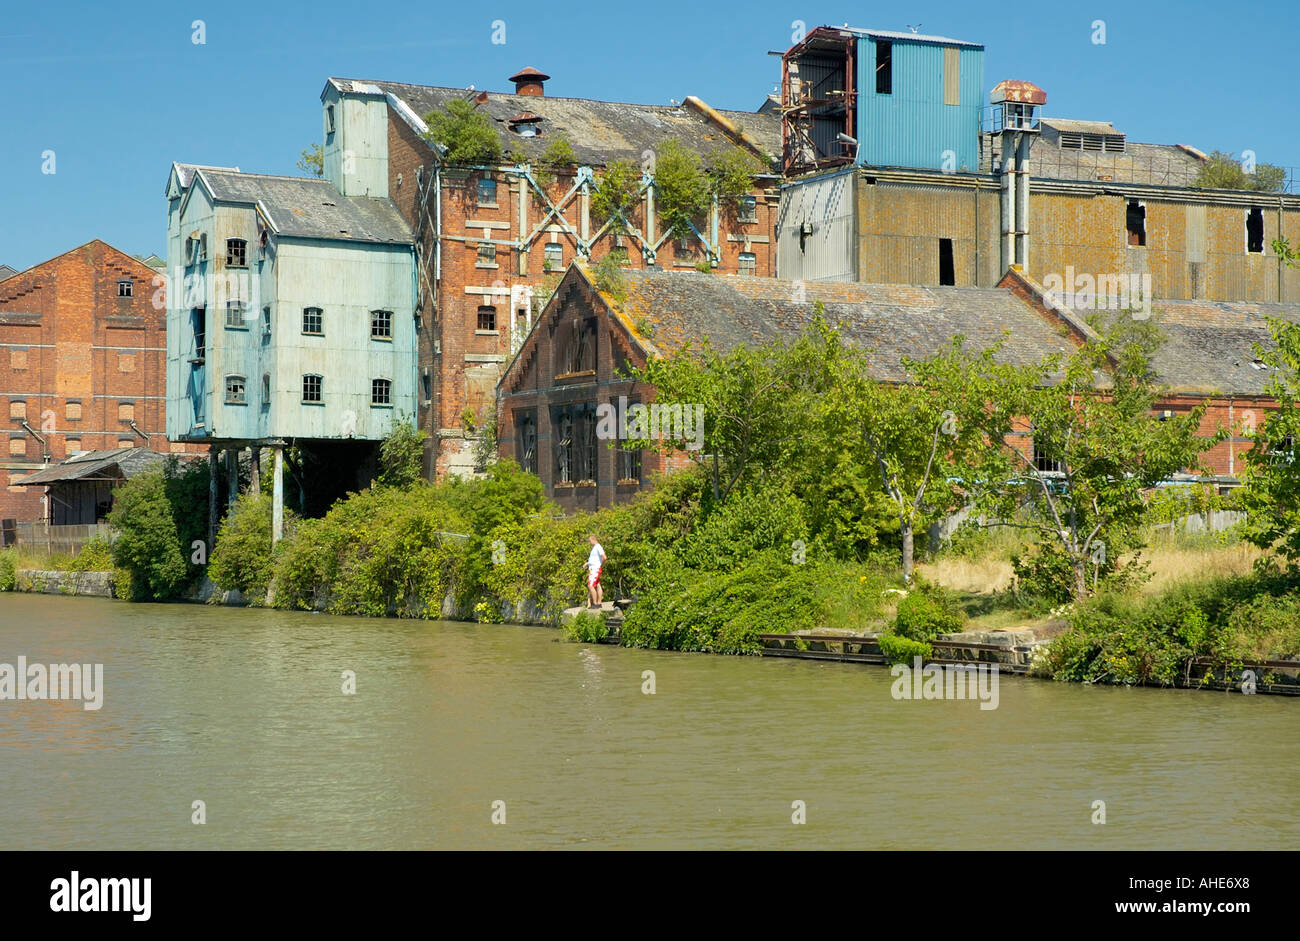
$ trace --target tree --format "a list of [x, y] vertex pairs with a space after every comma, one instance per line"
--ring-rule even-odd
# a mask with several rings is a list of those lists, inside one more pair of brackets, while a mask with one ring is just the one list
[[395, 418], [389, 433], [382, 443], [380, 450], [380, 482], [386, 486], [403, 487], [410, 486], [422, 478], [424, 443], [428, 436], [426, 432], [417, 429], [412, 420]]
[[315, 143], [309, 148], [303, 150], [297, 164], [298, 168], [317, 177], [322, 177], [324, 173], [323, 164], [323, 152], [320, 144]]
[[735, 146], [717, 150], [709, 155], [707, 165], [712, 191], [720, 200], [733, 200], [751, 193], [754, 187], [756, 174], [762, 169], [758, 161], [748, 153]]
[[263, 493], [250, 491], [242, 495], [223, 520], [210, 561], [209, 574], [214, 584], [223, 589], [240, 591], [250, 605], [256, 606], [264, 603], [273, 573], [272, 498]]
[[701, 221], [711, 203], [711, 184], [698, 155], [686, 149], [675, 139], [669, 138], [660, 145], [655, 163], [654, 177], [656, 206], [665, 230], [674, 238], [686, 238], [692, 234], [691, 224]]
[[1293, 567], [1300, 558], [1300, 466], [1295, 459], [1295, 442], [1300, 439], [1300, 325], [1271, 317], [1268, 324], [1273, 340], [1272, 349], [1257, 349], [1256, 354], [1263, 362], [1276, 371], [1268, 383], [1266, 393], [1277, 401], [1276, 410], [1268, 412], [1263, 422], [1256, 422], [1254, 429], [1245, 429], [1254, 446], [1245, 456], [1243, 503], [1248, 513], [1247, 538], [1261, 548], [1281, 551]]
[[424, 117], [428, 128], [427, 139], [443, 150], [442, 160], [446, 164], [456, 166], [495, 165], [501, 159], [501, 144], [490, 119], [467, 100], [456, 98]]
[[628, 160], [616, 160], [609, 163], [595, 183], [591, 199], [591, 211], [598, 226], [610, 223], [610, 231], [616, 234], [626, 233], [628, 226], [627, 218], [639, 197], [641, 189], [641, 171], [636, 164]]
[[1193, 186], [1201, 188], [1246, 190], [1272, 193], [1281, 192], [1285, 183], [1286, 173], [1285, 168], [1265, 163], [1255, 164], [1253, 173], [1248, 173], [1232, 154], [1215, 151], [1207, 159], [1193, 182]]
[[182, 554], [171, 506], [167, 499], [164, 472], [157, 468], [133, 477], [115, 491], [113, 508], [107, 520], [118, 533], [113, 545], [114, 563], [130, 573], [132, 600], [161, 600], [172, 596], [186, 578], [186, 562]]
[[821, 434], [851, 455], [857, 465], [872, 468], [899, 522], [903, 578], [910, 585], [913, 576], [915, 532], [975, 500], [982, 489], [1008, 476], [1009, 462], [996, 443], [1010, 431], [1016, 389], [1027, 385], [1031, 376], [1026, 370], [997, 364], [998, 344], [975, 354], [965, 349], [961, 336], [930, 359], [903, 361], [905, 376], [903, 382], [880, 382], [873, 374], [873, 352], [844, 346], [832, 330], [825, 335], [834, 393], [821, 399]]
[[1021, 474], [990, 502], [999, 525], [1016, 526], [1037, 533], [1044, 550], [1063, 555], [1070, 579], [1069, 595], [1080, 601], [1091, 593], [1087, 575], [1119, 574], [1117, 562], [1121, 552], [1138, 546], [1146, 508], [1145, 492], [1177, 473], [1197, 469], [1201, 454], [1223, 438], [1224, 430], [1204, 438], [1197, 434], [1207, 407], [1204, 403], [1179, 416], [1158, 418], [1153, 411], [1164, 389], [1155, 384], [1150, 359], [1162, 338], [1154, 324], [1123, 317], [1103, 333], [1081, 346], [1066, 358], [1052, 357], [1043, 363], [1036, 383], [1019, 393], [1016, 409], [1027, 425], [1029, 447], [1002, 440], [1002, 451], [1023, 470]]

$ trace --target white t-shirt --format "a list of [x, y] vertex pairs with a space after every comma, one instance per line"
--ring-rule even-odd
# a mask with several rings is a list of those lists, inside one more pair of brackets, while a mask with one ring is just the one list
[[591, 572], [601, 568], [605, 557], [605, 553], [602, 547], [598, 543], [592, 547], [587, 563], [587, 567]]

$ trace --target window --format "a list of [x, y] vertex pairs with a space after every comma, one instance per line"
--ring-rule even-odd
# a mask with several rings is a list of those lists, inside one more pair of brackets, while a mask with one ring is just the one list
[[118, 418], [119, 422], [129, 422], [134, 420], [134, 402], [119, 402], [118, 407]]
[[1252, 207], [1247, 214], [1246, 222], [1247, 252], [1252, 253], [1262, 253], [1264, 246], [1263, 218], [1262, 211], [1259, 207]]
[[743, 196], [738, 198], [738, 212], [737, 221], [740, 223], [753, 223], [757, 222], [757, 200], [755, 196]]
[[117, 448], [131, 448], [136, 446], [136, 442], [135, 439], [126, 437], [119, 437], [117, 440]]
[[271, 392], [271, 382], [269, 374], [264, 373], [262, 377], [262, 390], [261, 403], [263, 409], [268, 409], [270, 404]]
[[371, 337], [381, 339], [392, 339], [392, 312], [387, 310], [373, 310], [371, 314]]
[[325, 114], [326, 133], [331, 136], [335, 131], [335, 106], [332, 104], [327, 106]]
[[197, 260], [201, 262], [206, 262], [208, 257], [207, 250], [207, 238], [206, 233], [199, 235], [197, 246]]
[[243, 375], [228, 375], [225, 379], [225, 403], [231, 405], [246, 405], [246, 381]]
[[476, 267], [497, 267], [496, 256], [496, 247], [494, 243], [483, 242], [478, 245]]
[[892, 94], [892, 43], [876, 40], [876, 94]]
[[516, 433], [515, 438], [516, 458], [522, 470], [535, 474], [538, 474], [537, 445], [537, 422], [535, 410], [522, 410], [515, 413], [515, 423]]
[[206, 347], [206, 309], [201, 307], [191, 309], [191, 321], [195, 350], [195, 358], [202, 361], [205, 357]]
[[555, 410], [553, 422], [553, 435], [555, 442], [555, 482], [563, 483], [595, 482], [597, 477], [597, 450], [595, 404], [587, 404], [560, 407]]
[[544, 258], [544, 269], [555, 271], [563, 268], [563, 248], [561, 244], [557, 242], [546, 243]]
[[476, 330], [479, 332], [497, 332], [496, 319], [497, 312], [495, 306], [478, 306], [477, 313]]
[[247, 329], [247, 325], [245, 322], [245, 315], [246, 307], [243, 301], [236, 300], [232, 301], [228, 301], [226, 305], [226, 315], [225, 326], [229, 329]]
[[247, 240], [231, 238], [226, 240], [226, 265], [229, 267], [247, 267], [246, 261], [247, 257], [246, 252]]
[[9, 404], [9, 416], [11, 420], [21, 421], [26, 419], [27, 415], [26, 408], [26, 404], [24, 400], [12, 400]]
[[756, 254], [749, 252], [741, 252], [738, 259], [739, 267], [739, 274], [744, 275], [754, 275], [756, 272]]
[[64, 442], [65, 446], [65, 452], [69, 457], [81, 450], [81, 439], [78, 437], [66, 437]]
[[960, 105], [960, 49], [953, 47], [944, 47], [944, 105]]
[[562, 348], [562, 355], [557, 365], [561, 375], [581, 374], [595, 371], [595, 330], [594, 321], [589, 320], [584, 322], [575, 322], [570, 325], [567, 341]]
[[428, 367], [424, 367], [421, 372], [421, 387], [423, 400], [426, 405], [431, 403], [432, 399], [432, 371]]
[[1126, 224], [1129, 246], [1146, 246], [1146, 230], [1145, 226], [1146, 208], [1142, 203], [1135, 200], [1128, 202], [1126, 209]]
[[939, 282], [940, 286], [949, 285], [955, 285], [955, 275], [952, 238], [939, 238]]
[[308, 403], [321, 404], [323, 401], [323, 376], [316, 374], [307, 374], [303, 376], [303, 402]]
[[11, 435], [9, 442], [9, 452], [10, 456], [26, 457], [26, 441], [25, 436]]
[[675, 244], [675, 255], [681, 257], [694, 257], [696, 253], [696, 244], [693, 237], [687, 236], [678, 239]]
[[391, 399], [391, 380], [384, 378], [376, 378], [372, 380], [372, 393], [371, 406], [388, 406], [392, 404]]
[[619, 482], [630, 481], [640, 482], [641, 476], [642, 456], [640, 450], [631, 450], [619, 449], [617, 453], [617, 478]]
[[314, 307], [308, 307], [303, 310], [303, 320], [302, 333], [312, 335], [323, 335], [323, 314], [322, 309]]
[[82, 405], [79, 400], [75, 401], [69, 400], [65, 406], [65, 418], [70, 421], [79, 421], [82, 417]]
[[117, 297], [126, 297], [128, 298], [133, 296], [133, 280], [129, 279], [119, 279], [117, 283], [118, 290]]
[[271, 306], [263, 306], [262, 315], [262, 335], [265, 337], [271, 337]]
[[494, 179], [486, 178], [482, 178], [478, 180], [477, 189], [477, 206], [495, 207], [497, 204], [497, 183]]
[[1062, 464], [1059, 460], [1052, 457], [1045, 450], [1040, 449], [1038, 441], [1034, 439], [1032, 456], [1035, 468], [1042, 473], [1060, 473], [1063, 468]]

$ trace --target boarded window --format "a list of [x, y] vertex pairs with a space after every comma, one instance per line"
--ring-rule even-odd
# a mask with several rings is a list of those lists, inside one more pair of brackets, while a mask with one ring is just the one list
[[9, 418], [15, 420], [24, 420], [27, 416], [26, 405], [25, 401], [11, 401], [9, 405]]
[[10, 364], [12, 369], [17, 370], [24, 370], [28, 368], [28, 352], [25, 350], [12, 350], [10, 354]]
[[132, 448], [136, 446], [136, 440], [132, 438], [122, 437], [117, 438], [117, 448]]
[[67, 437], [64, 442], [65, 446], [65, 453], [70, 456], [75, 453], [81, 451], [81, 439], [76, 437]]
[[946, 47], [944, 51], [944, 105], [960, 105], [960, 49], [953, 47]]
[[118, 368], [120, 372], [127, 373], [133, 372], [135, 368], [135, 357], [131, 354], [118, 354]]
[[82, 417], [82, 406], [80, 402], [70, 402], [65, 403], [65, 419], [72, 421], [80, 420]]
[[1258, 207], [1253, 207], [1247, 212], [1246, 223], [1246, 231], [1247, 251], [1251, 253], [1262, 253], [1264, 246], [1264, 230], [1262, 210]]
[[391, 380], [384, 378], [376, 378], [372, 380], [372, 398], [371, 402], [372, 406], [387, 406], [392, 404], [391, 397]]
[[9, 439], [9, 452], [10, 456], [26, 456], [26, 439], [22, 437], [14, 436]]
[[134, 404], [130, 402], [119, 402], [118, 407], [118, 421], [131, 421], [135, 419]]
[[753, 276], [756, 272], [756, 255], [751, 252], [741, 252], [738, 257], [738, 270], [740, 275]]

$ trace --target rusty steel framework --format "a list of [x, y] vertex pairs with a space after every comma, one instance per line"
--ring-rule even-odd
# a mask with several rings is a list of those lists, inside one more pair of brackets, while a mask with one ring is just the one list
[[[819, 26], [782, 56], [782, 166], [786, 174], [796, 173], [853, 163], [857, 148], [837, 140], [839, 133], [851, 138], [856, 134], [857, 92], [855, 85], [858, 39], [854, 34]], [[837, 77], [842, 88], [827, 87], [827, 80]], [[842, 152], [835, 153], [835, 144], [840, 144]], [[805, 69], [813, 74], [805, 77]]]

